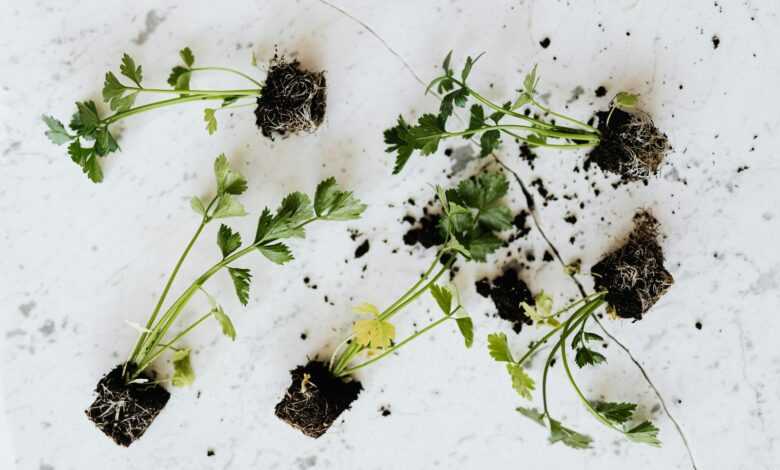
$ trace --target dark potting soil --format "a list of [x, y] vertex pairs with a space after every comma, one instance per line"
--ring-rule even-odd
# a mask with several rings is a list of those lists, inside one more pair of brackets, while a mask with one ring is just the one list
[[441, 215], [428, 213], [424, 208], [424, 214], [416, 221], [411, 217], [403, 219], [413, 225], [403, 236], [403, 240], [406, 245], [412, 246], [418, 243], [427, 248], [441, 245], [446, 241], [439, 226]]
[[616, 108], [612, 112], [611, 117], [609, 111], [601, 111], [597, 113], [598, 123], [598, 129], [601, 133], [601, 141], [589, 154], [585, 164], [586, 170], [593, 162], [604, 172], [620, 175], [622, 183], [647, 179], [651, 176], [657, 174], [659, 169], [671, 147], [665, 134], [656, 128], [648, 114], [638, 110], [629, 112]]
[[347, 382], [332, 375], [326, 363], [314, 360], [303, 366], [299, 366], [290, 371], [292, 382], [284, 397], [275, 407], [276, 416], [310, 437], [317, 438], [326, 432], [340, 414], [349, 408], [352, 402], [356, 400], [362, 388], [361, 382], [354, 380]]
[[591, 268], [596, 290], [607, 290], [605, 299], [619, 317], [639, 320], [673, 284], [673, 277], [665, 268], [663, 251], [657, 240], [658, 234], [658, 221], [646, 211], [640, 211], [634, 217], [634, 229], [628, 240], [623, 246], [607, 255]]
[[[85, 412], [89, 419], [104, 433], [112, 439], [119, 445], [127, 447], [142, 436], [169, 400], [171, 394], [160, 385], [155, 383], [142, 384], [138, 383], [126, 384], [122, 372], [124, 364], [120, 364], [98, 381], [95, 391], [98, 396]], [[153, 382], [153, 377], [142, 373], [141, 377]], [[133, 366], [128, 365], [128, 374], [133, 373], [129, 368]]]
[[365, 239], [356, 249], [354, 255], [355, 258], [359, 258], [363, 256], [369, 251], [370, 245], [368, 239]]
[[324, 118], [326, 107], [326, 81], [324, 72], [312, 72], [301, 69], [298, 60], [288, 62], [282, 57], [275, 55], [271, 63], [261, 95], [257, 100], [257, 107], [255, 111], [256, 123], [264, 136], [273, 139], [274, 135], [284, 136], [301, 131], [312, 132], [321, 124]]
[[513, 323], [513, 330], [518, 334], [521, 330], [523, 324], [532, 324], [532, 320], [525, 314], [520, 305], [521, 302], [527, 302], [530, 306], [534, 304], [533, 296], [525, 283], [519, 278], [518, 273], [514, 268], [509, 268], [504, 271], [502, 275], [491, 281], [486, 278], [477, 281], [475, 285], [477, 292], [484, 297], [489, 297], [493, 302], [496, 308], [499, 317]]

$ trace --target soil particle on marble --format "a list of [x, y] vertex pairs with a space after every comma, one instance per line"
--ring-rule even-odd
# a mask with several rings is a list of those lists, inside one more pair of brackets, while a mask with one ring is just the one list
[[380, 413], [382, 417], [387, 417], [391, 415], [390, 405], [382, 405], [379, 409], [379, 413]]
[[[104, 433], [112, 439], [119, 445], [126, 447], [141, 437], [167, 403], [170, 397], [170, 393], [160, 385], [154, 382], [154, 378], [142, 372], [139, 378], [146, 379], [150, 383], [139, 383], [127, 384], [122, 372], [124, 365], [120, 364], [98, 381], [95, 391], [98, 396], [85, 412], [89, 419]], [[132, 365], [128, 365], [127, 375], [133, 375]]]
[[524, 281], [520, 280], [517, 270], [513, 268], [508, 268], [498, 277], [491, 281], [486, 278], [481, 279], [475, 283], [476, 290], [481, 295], [492, 300], [496, 308], [499, 317], [511, 322], [516, 333], [521, 331], [523, 324], [532, 324], [532, 320], [525, 314], [520, 305], [522, 301], [530, 305], [534, 304], [533, 296]]
[[520, 151], [519, 155], [521, 159], [527, 162], [531, 169], [534, 169], [534, 163], [538, 156], [525, 142], [520, 145], [519, 150]]
[[284, 136], [301, 131], [312, 132], [323, 122], [326, 108], [326, 81], [324, 72], [314, 72], [303, 70], [297, 60], [288, 61], [283, 57], [274, 55], [261, 95], [257, 100], [257, 107], [255, 111], [256, 124], [264, 136], [272, 139], [276, 136]]
[[368, 239], [365, 239], [356, 249], [354, 255], [355, 258], [360, 258], [366, 254], [369, 250], [370, 245]]
[[603, 86], [599, 86], [595, 91], [595, 96], [598, 97], [602, 97], [606, 96], [607, 92], [607, 89]]
[[326, 363], [314, 360], [303, 366], [298, 366], [290, 372], [292, 380], [291, 384], [282, 400], [275, 407], [276, 416], [310, 437], [317, 438], [326, 432], [341, 413], [350, 408], [352, 402], [356, 400], [363, 386], [356, 380], [346, 381], [332, 375]]
[[565, 216], [563, 220], [567, 223], [571, 224], [572, 225], [576, 224], [577, 220], [578, 220], [575, 214], [571, 214], [571, 213]]
[[619, 317], [640, 320], [643, 316], [672, 285], [674, 281], [672, 276], [663, 265], [664, 261], [663, 251], [657, 240], [659, 233], [659, 223], [649, 212], [641, 211], [634, 216], [634, 228], [627, 242], [620, 248], [608, 254], [590, 269], [596, 289], [608, 291], [605, 298], [611, 308]]
[[516, 233], [512, 236], [511, 240], [520, 238], [524, 238], [530, 233], [531, 229], [528, 223], [529, 212], [525, 210], [521, 210], [514, 218], [512, 223], [514, 228], [516, 229]]
[[621, 183], [643, 180], [657, 174], [659, 169], [671, 147], [666, 136], [656, 127], [648, 114], [640, 110], [633, 110], [629, 112], [616, 108], [612, 112], [606, 111], [597, 112], [598, 128], [601, 134], [601, 139], [599, 143], [589, 154], [585, 164], [586, 170], [593, 162], [603, 171], [619, 175]]
[[697, 321], [695, 324], [695, 328], [698, 330], [702, 330], [703, 326], [701, 321]]
[[551, 42], [550, 38], [548, 37], [546, 37], [539, 42], [539, 43], [541, 47], [545, 49], [549, 47]]
[[540, 196], [544, 199], [543, 205], [547, 205], [548, 201], [554, 201], [558, 199], [556, 195], [552, 194], [546, 187], [543, 182], [541, 178], [537, 178], [531, 181], [530, 185], [535, 187]]
[[718, 35], [713, 35], [711, 39], [713, 47], [713, 49], [717, 49], [719, 46], [721, 41]]
[[404, 221], [408, 222], [412, 225], [403, 236], [403, 240], [406, 245], [412, 246], [418, 243], [427, 248], [441, 245], [446, 241], [439, 225], [441, 214], [430, 214], [426, 208], [424, 208], [422, 217], [417, 220], [410, 216], [405, 217]]
[[215, 456], [215, 451], [212, 449], [207, 449], [207, 457], [211, 457]]

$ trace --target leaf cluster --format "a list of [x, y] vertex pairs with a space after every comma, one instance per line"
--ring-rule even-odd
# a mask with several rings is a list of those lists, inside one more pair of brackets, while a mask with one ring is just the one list
[[502, 172], [484, 172], [470, 178], [463, 180], [454, 188], [444, 191], [440, 188], [437, 189], [437, 195], [442, 205], [443, 213], [439, 226], [447, 241], [445, 249], [477, 261], [484, 261], [487, 255], [493, 252], [504, 243], [496, 234], [511, 227], [512, 219], [511, 210], [501, 201], [508, 191], [509, 183]]

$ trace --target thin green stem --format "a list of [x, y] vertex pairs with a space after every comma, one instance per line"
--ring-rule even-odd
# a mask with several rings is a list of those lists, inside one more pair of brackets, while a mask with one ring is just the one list
[[222, 67], [195, 67], [190, 69], [190, 72], [201, 71], [220, 71], [232, 73], [236, 75], [240, 76], [250, 81], [259, 87], [263, 89], [264, 85], [245, 73], [230, 68]]
[[501, 130], [505, 133], [520, 141], [533, 146], [556, 149], [570, 149], [589, 148], [598, 145], [599, 141], [595, 141], [582, 144], [550, 144], [545, 142], [533, 141], [525, 137], [507, 130]]
[[[565, 343], [566, 340], [570, 331], [576, 330], [576, 325], [571, 325], [565, 328], [560, 341], [564, 344], [561, 351], [561, 356], [566, 374], [570, 382], [576, 393], [588, 411], [604, 425], [624, 434], [623, 430], [615, 425], [595, 409], [587, 398], [586, 398], [574, 379], [570, 366], [567, 359]], [[583, 314], [581, 321], [584, 323], [597, 307], [604, 301], [600, 300], [596, 306]]]
[[[505, 124], [499, 125], [487, 126], [477, 129], [468, 129], [460, 131], [450, 132], [445, 132], [422, 137], [421, 140], [425, 140], [446, 137], [454, 137], [473, 134], [476, 132], [481, 132], [493, 130], [505, 131], [506, 130], [527, 130], [534, 134], [564, 139], [591, 142], [597, 143], [600, 139], [599, 135], [580, 133], [575, 133], [565, 132], [553, 129], [541, 129], [531, 126]], [[534, 143], [534, 145], [543, 145], [541, 144]]]
[[148, 88], [126, 86], [125, 89], [137, 92], [153, 93], [160, 94], [172, 94], [189, 96], [193, 95], [206, 96], [259, 96], [263, 89], [245, 89], [223, 90], [202, 90], [180, 89], [170, 89]]
[[350, 368], [345, 369], [336, 376], [340, 377], [347, 376], [358, 370], [374, 363], [391, 354], [416, 338], [448, 320], [453, 319], [452, 314], [454, 311], [449, 315], [445, 316], [434, 322], [417, 332], [411, 335], [402, 341], [387, 349], [381, 354]]
[[165, 107], [190, 102], [209, 100], [223, 100], [234, 95], [217, 95], [213, 96], [201, 95], [188, 95], [150, 103], [125, 110], [114, 114], [102, 120], [100, 124], [108, 125], [130, 116]]
[[141, 363], [139, 365], [136, 372], [132, 378], [136, 378], [139, 374], [163, 353], [166, 349], [170, 348], [179, 340], [211, 316], [214, 314], [211, 311], [204, 315], [194, 322], [188, 327], [175, 336], [172, 340], [167, 343], [156, 345], [159, 349], [150, 355]]
[[600, 133], [597, 129], [581, 121], [553, 111], [540, 103], [531, 96], [531, 103], [532, 103], [546, 113], [559, 118], [570, 122], [582, 128], [599, 135]]

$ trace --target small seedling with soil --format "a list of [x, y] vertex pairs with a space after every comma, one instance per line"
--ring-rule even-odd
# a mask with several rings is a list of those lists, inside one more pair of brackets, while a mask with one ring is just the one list
[[[591, 159], [604, 170], [621, 174], [628, 181], [646, 177], [656, 172], [668, 149], [666, 138], [653, 126], [649, 116], [636, 108], [638, 96], [623, 92], [617, 94], [608, 113], [599, 113], [599, 128], [550, 109], [538, 100], [536, 91], [539, 83], [536, 65], [525, 77], [517, 96], [501, 105], [488, 99], [469, 85], [468, 80], [474, 65], [481, 56], [474, 58], [468, 57], [458, 78], [450, 66], [451, 51], [442, 63], [443, 74], [430, 82], [426, 93], [434, 89], [442, 96], [438, 114], [423, 114], [414, 126], [399, 116], [397, 125], [384, 131], [384, 140], [387, 145], [386, 151], [396, 155], [393, 173], [399, 173], [415, 151], [425, 156], [435, 153], [441, 141], [450, 138], [479, 139], [481, 157], [489, 155], [499, 147], [503, 134], [528, 146], [567, 150], [593, 147]], [[464, 108], [470, 102], [468, 127], [458, 130], [447, 130], [447, 123], [456, 108]]]
[[[496, 234], [512, 226], [512, 214], [502, 201], [508, 189], [508, 182], [502, 173], [486, 172], [462, 181], [456, 188], [445, 191], [437, 186], [436, 193], [443, 210], [438, 227], [444, 241], [427, 270], [405, 293], [383, 310], [370, 303], [364, 303], [355, 308], [356, 312], [367, 317], [356, 321], [349, 336], [334, 350], [329, 362], [314, 360], [291, 371], [292, 383], [275, 410], [277, 416], [305, 434], [315, 438], [325, 433], [335, 420], [357, 397], [362, 387], [352, 374], [392, 355], [415, 339], [445, 323], [455, 322], [468, 348], [473, 343], [473, 322], [465, 311], [455, 288], [439, 282], [459, 258], [469, 261], [485, 261], [486, 257], [504, 243]], [[396, 341], [396, 328], [391, 319], [428, 291], [441, 309], [442, 316], [402, 339]]]
[[[173, 372], [170, 382], [174, 386], [187, 386], [196, 378], [190, 362], [190, 349], [182, 344], [182, 340], [197, 327], [211, 319], [215, 319], [223, 334], [234, 340], [237, 333], [230, 318], [219, 303], [206, 289], [206, 282], [219, 272], [226, 271], [232, 280], [239, 302], [244, 305], [248, 304], [251, 278], [251, 270], [234, 265], [244, 256], [258, 252], [275, 264], [285, 264], [293, 259], [292, 251], [282, 240], [305, 237], [305, 226], [317, 221], [341, 221], [359, 218], [366, 207], [349, 192], [341, 190], [333, 178], [326, 179], [317, 186], [313, 202], [303, 193], [295, 192], [285, 196], [275, 214], [266, 207], [260, 216], [254, 237], [250, 243], [243, 245], [241, 235], [224, 224], [220, 225], [216, 240], [222, 258], [194, 280], [167, 308], [163, 309], [171, 287], [183, 263], [208, 224], [217, 219], [246, 215], [243, 205], [235, 198], [247, 189], [247, 181], [239, 172], [231, 168], [226, 157], [222, 154], [214, 163], [217, 186], [216, 196], [207, 201], [195, 196], [191, 201], [192, 208], [201, 218], [200, 223], [175, 265], [145, 326], [139, 327], [140, 335], [128, 359], [100, 380], [96, 389], [97, 397], [86, 413], [96, 426], [120, 445], [128, 446], [142, 435], [169, 399], [169, 394], [149, 371], [154, 361], [168, 351], [172, 352]], [[211, 306], [209, 311], [193, 321], [176, 334], [168, 334], [191, 300], [197, 293], [205, 296]]]
[[[67, 129], [63, 123], [50, 116], [43, 116], [47, 128], [46, 135], [56, 145], [68, 144], [68, 153], [71, 158], [93, 182], [102, 182], [103, 172], [98, 159], [121, 149], [110, 127], [120, 120], [149, 111], [191, 102], [213, 102], [217, 105], [204, 109], [204, 119], [208, 133], [213, 134], [218, 129], [217, 113], [255, 105], [256, 124], [264, 136], [284, 135], [301, 131], [312, 131], [320, 125], [324, 117], [326, 102], [326, 83], [324, 73], [302, 70], [298, 61], [286, 61], [283, 57], [273, 56], [264, 84], [239, 70], [225, 67], [207, 66], [195, 66], [195, 58], [189, 47], [180, 50], [181, 63], [173, 67], [167, 81], [170, 88], [143, 87], [143, 69], [128, 54], [124, 54], [119, 71], [129, 82], [124, 82], [111, 71], [106, 73], [102, 96], [112, 113], [106, 115], [100, 111], [94, 101], [76, 102], [76, 110]], [[191, 89], [192, 75], [203, 72], [214, 72], [235, 75], [248, 82], [252, 88], [213, 90]], [[148, 95], [168, 95], [172, 97], [136, 106], [136, 98]], [[257, 62], [253, 56], [253, 66]]]
[[517, 407], [519, 413], [549, 428], [551, 443], [561, 442], [572, 448], [588, 448], [593, 438], [565, 426], [553, 416], [548, 401], [548, 377], [550, 369], [558, 357], [573, 389], [586, 408], [598, 421], [634, 442], [660, 446], [657, 427], [650, 421], [639, 418], [636, 404], [627, 402], [610, 402], [588, 399], [574, 377], [570, 360], [571, 354], [578, 368], [597, 365], [606, 361], [606, 357], [594, 349], [605, 342], [601, 336], [588, 330], [589, 321], [600, 326], [596, 311], [606, 304], [611, 316], [639, 319], [673, 283], [672, 277], [663, 266], [663, 254], [657, 242], [658, 223], [649, 213], [642, 211], [635, 216], [635, 229], [624, 246], [604, 257], [592, 270], [597, 291], [554, 312], [552, 298], [543, 291], [535, 296], [532, 304], [524, 301], [519, 304], [526, 316], [538, 327], [550, 329], [540, 339], [533, 342], [528, 350], [517, 360], [511, 351], [505, 333], [495, 333], [488, 336], [489, 354], [497, 361], [505, 364], [514, 390], [523, 398], [530, 400], [537, 385], [524, 368], [525, 364], [547, 344], [552, 344], [545, 361], [542, 373], [542, 410], [526, 407]]

